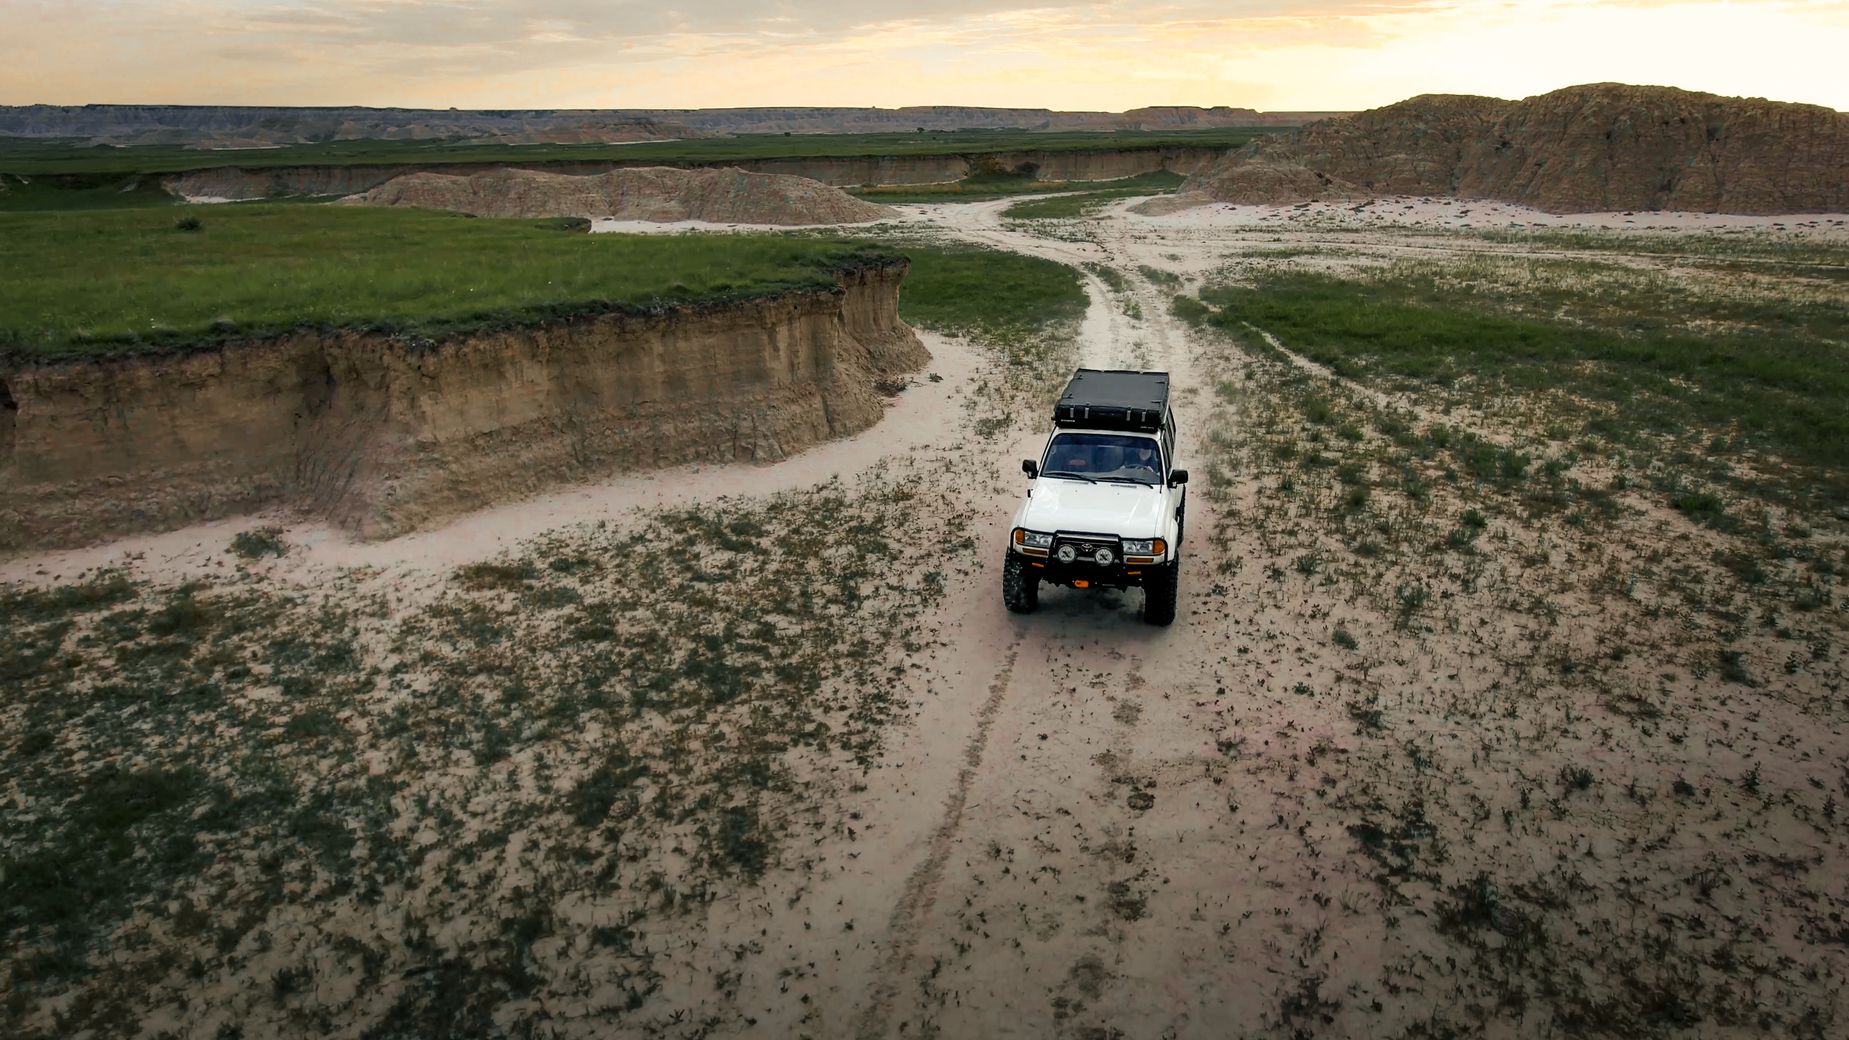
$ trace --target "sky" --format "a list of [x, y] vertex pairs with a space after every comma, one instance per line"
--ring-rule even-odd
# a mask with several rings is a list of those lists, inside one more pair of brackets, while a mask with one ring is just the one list
[[1100, 0], [679, 0], [0, 0], [0, 104], [140, 103], [595, 108], [950, 104], [1116, 111], [1153, 104], [1226, 105], [1277, 111], [1361, 110], [1430, 91], [1518, 98], [1586, 81], [1644, 83], [1849, 108], [1849, 0], [1530, 2], [1526, 0]]

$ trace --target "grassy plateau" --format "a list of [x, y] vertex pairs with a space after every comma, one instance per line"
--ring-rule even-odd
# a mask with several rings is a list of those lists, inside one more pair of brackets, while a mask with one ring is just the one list
[[0, 215], [0, 279], [8, 285], [9, 305], [0, 317], [0, 351], [34, 358], [103, 356], [266, 336], [305, 326], [367, 328], [420, 337], [617, 309], [645, 310], [675, 304], [830, 287], [839, 267], [896, 258], [897, 254], [862, 244], [782, 236], [654, 237], [580, 234], [572, 222], [478, 219], [432, 212], [279, 205]]

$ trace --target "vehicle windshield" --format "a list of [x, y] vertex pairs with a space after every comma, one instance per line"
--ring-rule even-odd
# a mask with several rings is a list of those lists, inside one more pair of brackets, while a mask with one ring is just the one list
[[1104, 482], [1130, 482], [1154, 485], [1161, 482], [1161, 464], [1158, 441], [1148, 437], [1092, 433], [1060, 433], [1055, 435], [1048, 449], [1042, 475], [1051, 477], [1080, 479]]

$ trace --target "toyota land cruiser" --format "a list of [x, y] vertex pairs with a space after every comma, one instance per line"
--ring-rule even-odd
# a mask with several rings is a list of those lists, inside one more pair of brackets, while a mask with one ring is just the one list
[[1055, 407], [1054, 426], [1040, 460], [1022, 461], [1032, 484], [1012, 523], [1003, 572], [1003, 598], [1008, 610], [1023, 614], [1036, 609], [1041, 582], [1081, 589], [1141, 587], [1144, 593], [1143, 620], [1163, 626], [1173, 622], [1177, 606], [1179, 554], [1183, 536], [1187, 470], [1173, 468], [1176, 433], [1167, 373], [1079, 369]]

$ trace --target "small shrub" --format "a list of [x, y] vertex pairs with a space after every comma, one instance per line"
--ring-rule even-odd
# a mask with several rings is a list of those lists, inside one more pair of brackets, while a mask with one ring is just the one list
[[1203, 303], [1196, 297], [1178, 294], [1173, 298], [1170, 310], [1175, 317], [1189, 324], [1198, 326], [1204, 324], [1214, 313], [1212, 309]]
[[175, 222], [175, 229], [182, 232], [197, 232], [203, 230], [203, 223], [197, 216], [187, 215]]
[[1358, 641], [1343, 626], [1337, 626], [1332, 633], [1332, 640], [1339, 647], [1352, 651], [1358, 649]]
[[1594, 777], [1589, 769], [1579, 766], [1565, 766], [1560, 773], [1562, 783], [1572, 790], [1583, 791], [1589, 789], [1594, 781]]
[[1720, 656], [1721, 660], [1720, 664], [1722, 676], [1729, 681], [1750, 687], [1758, 685], [1748, 670], [1744, 652], [1739, 650], [1723, 650]]
[[252, 560], [266, 556], [281, 557], [287, 553], [287, 545], [281, 538], [281, 528], [265, 527], [238, 533], [231, 541], [230, 551], [241, 558]]
[[456, 571], [456, 580], [465, 587], [474, 590], [503, 589], [518, 589], [523, 587], [537, 576], [537, 570], [529, 563], [506, 564], [483, 562], [463, 566]]
[[1396, 597], [1402, 618], [1408, 618], [1423, 608], [1429, 600], [1430, 594], [1428, 589], [1421, 585], [1403, 584], [1396, 588]]

